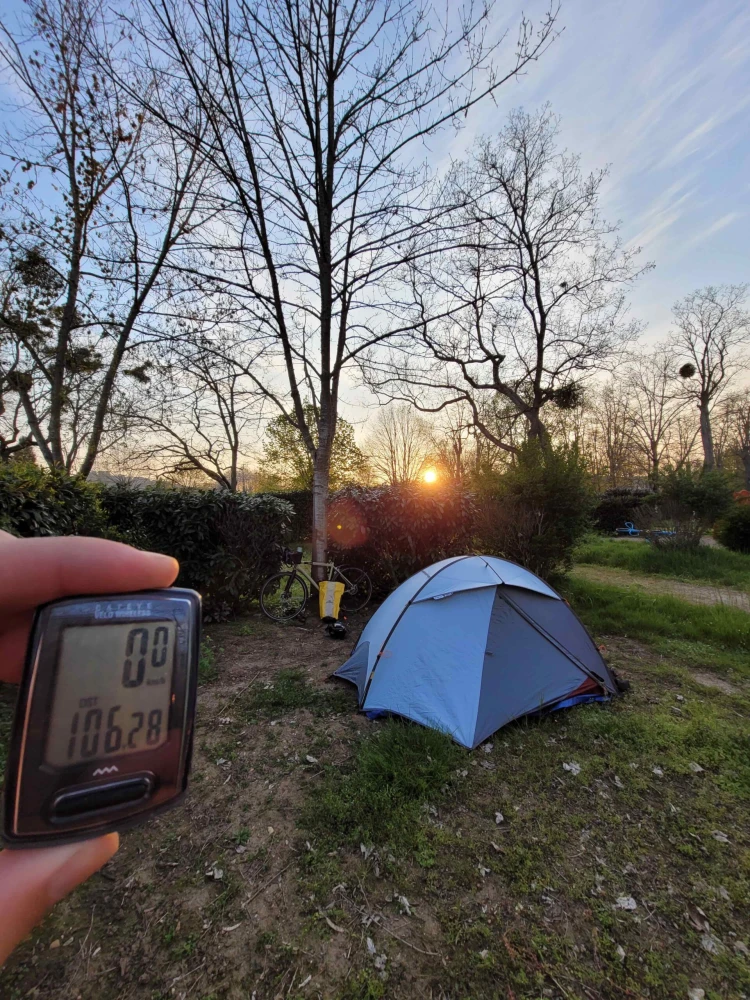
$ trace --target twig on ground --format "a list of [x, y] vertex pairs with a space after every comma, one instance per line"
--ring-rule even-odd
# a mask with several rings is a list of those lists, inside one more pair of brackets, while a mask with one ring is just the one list
[[291, 861], [289, 863], [277, 872], [251, 895], [247, 898], [247, 903], [251, 902], [266, 889], [295, 862]]
[[411, 949], [421, 954], [432, 957], [440, 957], [438, 953], [426, 950], [419, 947], [402, 938], [387, 927], [384, 923], [380, 923], [378, 927], [397, 940]]

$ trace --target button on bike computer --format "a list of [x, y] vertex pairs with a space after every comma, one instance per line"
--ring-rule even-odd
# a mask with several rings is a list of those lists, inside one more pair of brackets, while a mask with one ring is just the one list
[[186, 791], [192, 747], [200, 634], [200, 596], [192, 590], [172, 588], [139, 593], [68, 598], [40, 607], [34, 622], [15, 715], [4, 791], [3, 837], [10, 848], [75, 841], [132, 825], [177, 802]]

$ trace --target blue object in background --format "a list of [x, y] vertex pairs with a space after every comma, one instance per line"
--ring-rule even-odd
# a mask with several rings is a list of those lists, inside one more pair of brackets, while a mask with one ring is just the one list
[[635, 528], [633, 522], [627, 521], [625, 523], [625, 527], [621, 528], [616, 528], [616, 533], [620, 535], [639, 536], [641, 533], [640, 529]]
[[492, 556], [460, 556], [431, 565], [400, 585], [377, 610], [365, 628], [350, 658], [334, 674], [357, 685], [360, 707], [371, 717], [392, 713], [449, 733], [459, 743], [472, 749], [506, 723], [521, 716], [587, 700], [603, 700], [616, 693], [616, 683], [589, 634], [570, 608], [553, 589], [525, 568]]

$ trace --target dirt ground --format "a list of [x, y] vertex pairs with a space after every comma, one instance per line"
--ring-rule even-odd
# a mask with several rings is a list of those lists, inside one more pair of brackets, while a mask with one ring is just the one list
[[[0, 978], [0, 997], [48, 1000], [234, 1000], [426, 998], [430, 1000], [676, 998], [749, 997], [750, 827], [746, 803], [739, 802], [721, 753], [701, 749], [708, 719], [748, 715], [747, 687], [719, 690], [705, 671], [699, 681], [633, 642], [607, 638], [607, 656], [634, 681], [633, 694], [616, 706], [582, 708], [506, 729], [465, 758], [443, 800], [425, 804], [425, 827], [432, 859], [394, 858], [383, 845], [324, 845], [300, 825], [305, 806], [351, 765], [357, 746], [379, 726], [356, 713], [354, 689], [327, 679], [352, 646], [326, 638], [315, 620], [283, 627], [257, 617], [209, 628], [209, 653], [199, 697], [194, 774], [185, 806], [123, 836], [121, 850], [106, 868], [65, 902], [12, 958]], [[274, 682], [288, 671], [300, 671], [313, 693], [304, 705], [274, 710]], [[701, 775], [687, 767], [695, 754]], [[365, 616], [351, 622], [355, 637]], [[580, 776], [566, 766], [578, 760]]]

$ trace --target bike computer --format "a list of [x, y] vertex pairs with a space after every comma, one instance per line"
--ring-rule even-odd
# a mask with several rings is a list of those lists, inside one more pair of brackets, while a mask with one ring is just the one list
[[67, 598], [37, 609], [16, 710], [4, 790], [3, 836], [9, 847], [76, 841], [136, 824], [155, 812], [175, 804], [186, 791], [192, 748], [200, 632], [200, 597], [193, 590], [173, 588], [139, 593]]

